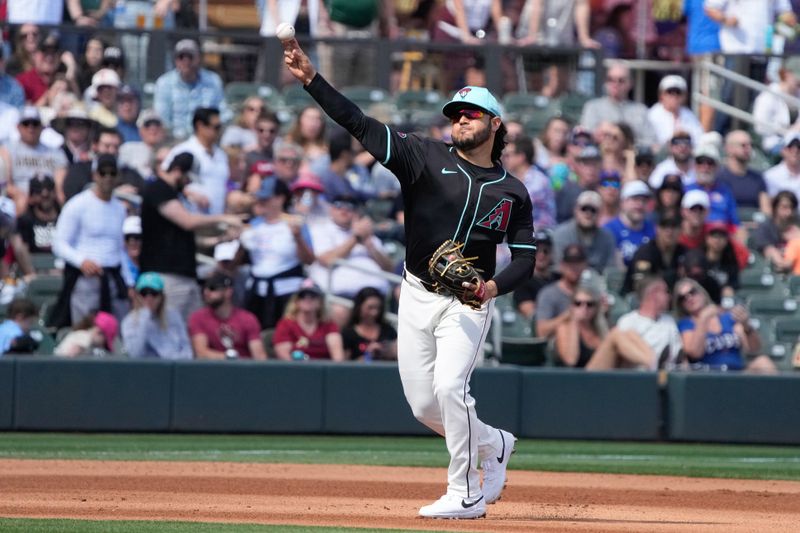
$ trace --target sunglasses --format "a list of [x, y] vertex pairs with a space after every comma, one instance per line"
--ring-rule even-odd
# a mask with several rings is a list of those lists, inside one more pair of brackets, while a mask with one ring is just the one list
[[205, 124], [206, 127], [213, 129], [216, 131], [220, 131], [222, 128], [222, 124], [220, 123], [215, 123], [213, 124]]
[[624, 77], [612, 77], [610, 76], [606, 78], [606, 82], [621, 84], [625, 83], [629, 80], [628, 79]]
[[684, 92], [680, 89], [676, 88], [671, 88], [664, 91], [668, 94], [673, 95], [682, 95], [683, 93]]
[[152, 289], [146, 288], [139, 291], [138, 292], [139, 295], [143, 297], [150, 297], [148, 296], [156, 297], [162, 295], [161, 291], [157, 291]]
[[98, 175], [105, 178], [109, 178], [109, 177], [113, 178], [117, 177], [118, 173], [115, 171], [98, 171]]
[[584, 205], [579, 207], [580, 211], [585, 213], [596, 214], [598, 213], [598, 209], [596, 207], [589, 205]]
[[41, 127], [42, 123], [40, 121], [32, 120], [26, 120], [19, 122], [19, 124], [24, 127]]
[[277, 130], [274, 128], [259, 128], [256, 130], [260, 133], [264, 133], [275, 134]]
[[601, 187], [610, 187], [619, 189], [620, 187], [620, 182], [616, 180], [602, 180], [600, 184]]
[[702, 212], [706, 211], [706, 208], [704, 206], [700, 205], [694, 205], [694, 206], [689, 207], [690, 211], [697, 212]]
[[331, 205], [337, 208], [341, 209], [350, 210], [354, 210], [356, 206], [352, 203], [343, 201], [336, 201], [331, 203]]
[[694, 288], [692, 288], [687, 291], [678, 295], [678, 303], [682, 303], [687, 299], [692, 296], [696, 295], [698, 291]]
[[300, 158], [290, 157], [276, 157], [276, 162], [291, 164], [299, 164], [300, 160]]
[[26, 39], [29, 37], [39, 38], [39, 32], [37, 31], [30, 31], [32, 32], [20, 33], [19, 35], [22, 39]]
[[695, 162], [699, 165], [716, 165], [716, 161], [713, 159], [709, 157], [702, 156], [697, 158], [696, 158]]
[[723, 230], [715, 230], [708, 233], [709, 237], [721, 238], [726, 238], [729, 236], [728, 232], [727, 232]]
[[161, 127], [162, 125], [161, 121], [157, 120], [149, 120], [144, 122], [143, 126], [146, 128], [157, 127]]
[[187, 59], [191, 59], [195, 56], [193, 54], [187, 53], [180, 53], [176, 55], [176, 58], [180, 60]]
[[462, 109], [455, 112], [450, 118], [451, 122], [456, 122], [460, 120], [462, 116], [470, 120], [477, 120], [481, 119], [488, 114], [484, 111], [476, 109], [471, 109]]
[[226, 288], [224, 285], [210, 284], [211, 285], [207, 285], [204, 287], [206, 290], [213, 291], [217, 291], [222, 290]]
[[574, 300], [573, 302], [573, 306], [578, 307], [580, 307], [585, 306], [586, 308], [591, 309], [595, 307], [596, 306], [596, 302], [591, 300]]
[[692, 142], [690, 138], [680, 137], [678, 138], [674, 138], [670, 140], [670, 144], [674, 146], [690, 146]]

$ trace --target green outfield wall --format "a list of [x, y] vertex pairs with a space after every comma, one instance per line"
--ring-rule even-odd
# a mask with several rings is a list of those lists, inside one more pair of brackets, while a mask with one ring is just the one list
[[[42, 357], [0, 359], [0, 430], [43, 431], [375, 434], [422, 435], [431, 433], [413, 418], [405, 400], [395, 364], [254, 362], [250, 361], [70, 360]], [[481, 418], [492, 425], [506, 428], [523, 438], [653, 440], [800, 444], [800, 375], [758, 376], [705, 373], [670, 373], [661, 385], [657, 373], [632, 371], [590, 372], [562, 369], [508, 366], [476, 369], [471, 388]]]

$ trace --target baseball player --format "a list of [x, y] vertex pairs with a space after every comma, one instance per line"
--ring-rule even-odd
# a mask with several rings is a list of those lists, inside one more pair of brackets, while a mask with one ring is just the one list
[[[294, 38], [283, 40], [285, 65], [330, 117], [350, 132], [375, 157], [399, 178], [405, 209], [406, 259], [399, 306], [398, 343], [398, 364], [404, 392], [416, 418], [445, 438], [450, 458], [447, 493], [438, 500], [419, 509], [422, 517], [466, 519], [484, 517], [487, 503], [498, 501], [506, 481], [506, 468], [516, 440], [511, 433], [487, 425], [478, 418], [469, 383], [491, 322], [494, 297], [514, 289], [532, 275], [535, 258], [531, 200], [522, 182], [507, 173], [499, 163], [505, 132], [499, 105], [489, 91], [481, 87], [463, 87], [442, 109], [452, 123], [452, 145], [396, 130], [369, 117], [318, 74]], [[474, 259], [474, 266], [481, 271], [484, 279], [462, 285], [480, 298], [477, 310], [467, 306], [454, 297], [437, 293], [428, 270], [429, 261], [441, 243], [449, 239], [462, 244], [464, 255]], [[512, 262], [495, 277], [496, 245], [506, 239], [512, 252]], [[479, 459], [483, 473], [482, 487], [478, 468]]]

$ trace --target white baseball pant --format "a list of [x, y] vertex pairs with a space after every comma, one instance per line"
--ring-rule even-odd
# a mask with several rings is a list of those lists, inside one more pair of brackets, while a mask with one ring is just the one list
[[473, 310], [452, 297], [436, 294], [425, 289], [419, 279], [406, 271], [400, 294], [398, 332], [398, 364], [405, 395], [415, 417], [421, 422], [444, 437], [451, 458], [448, 470], [448, 493], [469, 499], [475, 499], [481, 496], [478, 460], [488, 457], [501, 447], [499, 432], [478, 419], [469, 384], [473, 370], [482, 356], [483, 344], [490, 326], [494, 301], [490, 301], [479, 310]]

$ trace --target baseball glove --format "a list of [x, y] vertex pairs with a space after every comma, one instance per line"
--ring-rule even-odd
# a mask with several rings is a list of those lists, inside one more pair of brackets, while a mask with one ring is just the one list
[[[442, 294], [448, 294], [454, 297], [464, 304], [474, 309], [480, 309], [485, 292], [485, 283], [478, 270], [473, 266], [472, 262], [477, 257], [465, 258], [462, 253], [463, 243], [459, 244], [448, 239], [438, 247], [431, 257], [428, 270], [433, 282], [434, 290]], [[474, 291], [462, 286], [465, 281], [478, 286], [478, 290]]]

